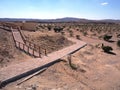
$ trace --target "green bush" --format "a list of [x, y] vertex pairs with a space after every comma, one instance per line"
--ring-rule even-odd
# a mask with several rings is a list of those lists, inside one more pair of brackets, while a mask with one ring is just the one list
[[49, 26], [47, 27], [49, 31], [51, 30], [51, 26]]
[[113, 37], [110, 35], [104, 35], [103, 39], [106, 41], [108, 41]]
[[120, 47], [120, 40], [117, 41], [117, 46]]
[[59, 32], [63, 31], [63, 28], [59, 27], [55, 27], [54, 30], [55, 32]]
[[102, 47], [103, 51], [108, 53], [112, 51], [114, 49], [110, 46], [104, 46], [102, 43]]

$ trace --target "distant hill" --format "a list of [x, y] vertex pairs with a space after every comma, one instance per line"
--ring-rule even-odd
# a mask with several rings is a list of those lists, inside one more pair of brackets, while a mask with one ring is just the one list
[[21, 18], [23, 19], [17, 18], [0, 18], [0, 21], [8, 21], [6, 22], [13, 21], [32, 21], [45, 22], [82, 22], [80, 21], [84, 22], [88, 22], [90, 20], [85, 19], [81, 19], [77, 18], [65, 17], [67, 18], [63, 18], [53, 19], [27, 19]]
[[28, 21], [41, 22], [82, 22], [86, 23], [91, 22], [107, 22], [116, 23], [120, 23], [120, 20], [109, 19], [101, 20], [91, 20], [79, 18], [67, 17], [63, 18], [53, 19], [31, 19], [17, 18], [0, 18], [0, 21], [10, 22], [13, 21]]
[[70, 17], [66, 17], [64, 18], [54, 19], [54, 21], [61, 22], [87, 22], [90, 21], [86, 19], [74, 18]]
[[116, 23], [120, 23], [120, 20], [108, 19], [103, 19], [105, 20], [101, 20], [99, 21], [106, 22], [111, 22]]
[[17, 18], [0, 18], [0, 21], [10, 22], [13, 21], [35, 21], [40, 19], [29, 19]]

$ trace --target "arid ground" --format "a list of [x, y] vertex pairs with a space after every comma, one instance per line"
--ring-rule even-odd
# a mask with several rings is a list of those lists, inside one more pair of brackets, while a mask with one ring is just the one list
[[[43, 73], [39, 74], [24, 82], [19, 85], [17, 85], [22, 79], [7, 85], [7, 86], [2, 88], [2, 90], [120, 90], [120, 48], [117, 44], [118, 40], [120, 40], [119, 36], [120, 34], [120, 26], [119, 24], [109, 23], [51, 23], [53, 24], [47, 23], [37, 23], [36, 28], [31, 28], [31, 30], [27, 29], [29, 28], [29, 24], [26, 24], [25, 29], [23, 26], [22, 34], [23, 32], [25, 38], [33, 43], [34, 43], [43, 47], [47, 48], [49, 53], [56, 51], [71, 45], [74, 43], [70, 41], [68, 41], [66, 37], [70, 37], [79, 39], [87, 43], [87, 46], [81, 49], [72, 55], [71, 61], [73, 66], [75, 67], [75, 69], [70, 66], [68, 61], [67, 56], [60, 59], [64, 60], [51, 66], [45, 71]], [[34, 58], [30, 56], [19, 50], [15, 47], [14, 48], [14, 43], [13, 38], [11, 32], [5, 31], [7, 30], [0, 29], [0, 69], [1, 69], [10, 65], [27, 61]], [[109, 46], [113, 48], [113, 49], [112, 53], [107, 53], [103, 51], [102, 46], [102, 42], [105, 46]], [[104, 40], [104, 34], [108, 35], [112, 35], [112, 38], [108, 41]], [[61, 30], [57, 32], [55, 30], [56, 27]]]

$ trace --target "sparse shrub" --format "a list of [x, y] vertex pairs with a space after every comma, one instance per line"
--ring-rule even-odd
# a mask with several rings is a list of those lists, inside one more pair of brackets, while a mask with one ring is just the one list
[[71, 38], [72, 36], [73, 38], [73, 31], [70, 30], [69, 33]]
[[65, 35], [65, 32], [63, 31], [62, 30], [61, 35]]
[[85, 73], [87, 71], [81, 68], [79, 70], [80, 72]]
[[55, 32], [59, 32], [63, 31], [63, 28], [57, 27], [55, 27], [54, 30]]
[[100, 44], [96, 44], [95, 46], [96, 48], [100, 48]]
[[76, 35], [76, 39], [80, 40], [80, 35]]
[[63, 26], [64, 29], [66, 26]]
[[77, 70], [77, 66], [76, 65], [72, 63], [71, 65], [70, 63], [70, 67], [74, 70]]
[[92, 36], [96, 36], [96, 33], [93, 33]]
[[5, 50], [0, 49], [0, 55], [4, 56], [2, 57], [9, 56], [10, 55], [9, 51], [8, 51], [4, 49]]
[[119, 35], [118, 33], [117, 38], [120, 38], [120, 34]]
[[104, 46], [104, 44], [102, 44], [102, 48], [104, 52], [108, 53], [112, 51], [114, 49], [110, 46]]
[[37, 25], [36, 30], [39, 30], [39, 27]]
[[103, 38], [105, 41], [109, 41], [112, 37], [113, 36], [109, 35], [105, 34]]
[[86, 36], [87, 34], [87, 32], [83, 32], [83, 35]]
[[104, 38], [103, 37], [102, 35], [97, 37], [100, 39]]
[[120, 47], [120, 40], [117, 41], [117, 46]]
[[49, 26], [47, 27], [49, 31], [51, 30], [51, 26]]
[[43, 28], [41, 29], [44, 29], [44, 26], [43, 25], [39, 27]]

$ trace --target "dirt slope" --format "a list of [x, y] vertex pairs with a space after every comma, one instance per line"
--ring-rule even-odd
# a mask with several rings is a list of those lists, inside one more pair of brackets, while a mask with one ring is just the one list
[[13, 63], [17, 63], [21, 62], [24, 58], [26, 58], [28, 57], [14, 46], [14, 41], [13, 40], [12, 33], [4, 30], [2, 29], [0, 29], [0, 67], [3, 67], [9, 65]]

